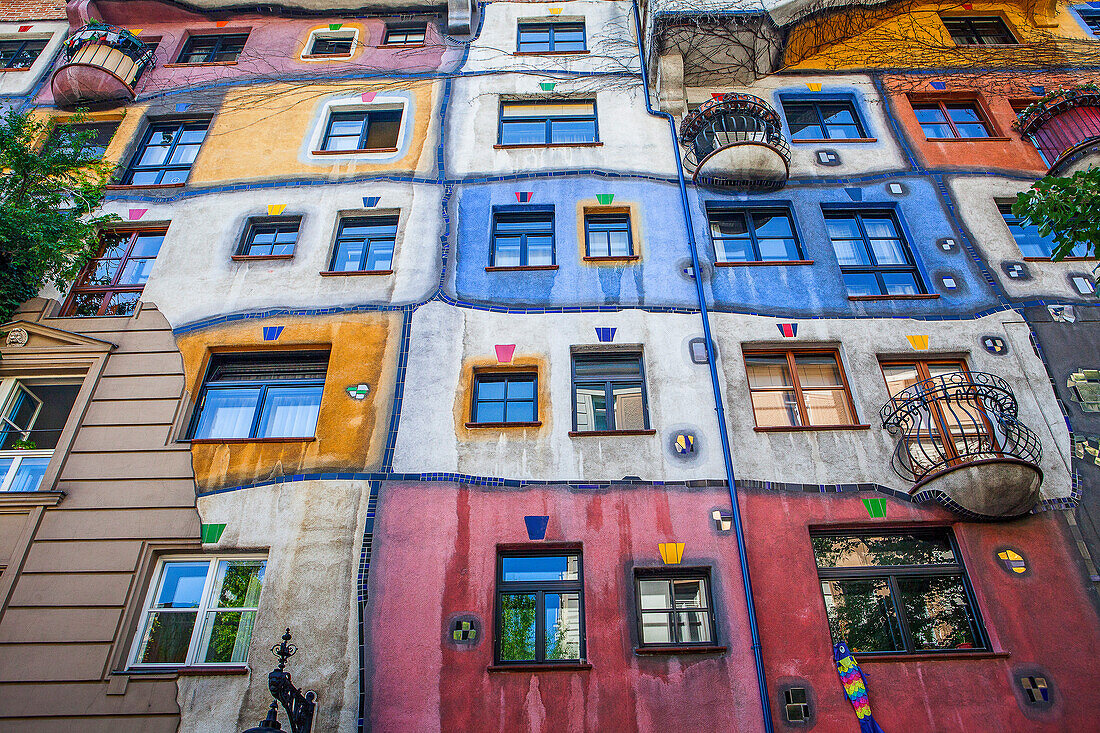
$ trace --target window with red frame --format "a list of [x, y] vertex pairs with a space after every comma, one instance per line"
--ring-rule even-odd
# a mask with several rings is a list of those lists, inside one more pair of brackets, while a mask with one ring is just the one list
[[121, 316], [131, 314], [140, 297], [164, 238], [165, 230], [112, 230], [103, 233], [100, 254], [89, 262], [73, 287], [63, 311], [64, 316]]

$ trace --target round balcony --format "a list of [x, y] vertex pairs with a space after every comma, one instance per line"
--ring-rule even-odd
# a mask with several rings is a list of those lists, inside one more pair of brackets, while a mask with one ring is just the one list
[[790, 148], [782, 132], [782, 126], [778, 113], [763, 100], [753, 95], [728, 93], [716, 97], [692, 112], [684, 120], [680, 129], [680, 142], [686, 149], [683, 160], [695, 183], [723, 188], [770, 190], [781, 188], [787, 181], [789, 174]]
[[1082, 85], [1073, 88], [1059, 90], [1030, 105], [1019, 114], [1015, 125], [1022, 135], [1034, 144], [1049, 167], [1052, 174], [1065, 175], [1100, 163], [1100, 88], [1095, 85]]
[[91, 106], [103, 106], [133, 100], [135, 84], [145, 70], [153, 64], [154, 50], [124, 28], [93, 23], [80, 28], [65, 43], [63, 64], [53, 73], [51, 86], [55, 101], [60, 107]]
[[1040, 468], [1041, 446], [1037, 435], [1017, 420], [1018, 404], [1007, 383], [994, 375], [972, 372], [955, 372], [927, 378], [900, 391], [880, 411], [884, 426], [899, 439], [891, 464], [897, 475], [915, 484], [910, 492], [916, 501], [935, 501], [960, 514], [975, 519], [1008, 519], [1028, 513], [1037, 503], [1043, 476]]

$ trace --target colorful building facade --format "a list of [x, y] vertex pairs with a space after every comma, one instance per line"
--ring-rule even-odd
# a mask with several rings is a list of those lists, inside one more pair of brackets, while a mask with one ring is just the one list
[[272, 645], [291, 629], [293, 684], [316, 693], [315, 731], [857, 730], [859, 723], [836, 670], [834, 643], [847, 644], [863, 672], [872, 712], [885, 730], [1089, 730], [1096, 715], [1100, 458], [1095, 260], [1051, 261], [1051, 242], [1010, 214], [1011, 201], [1041, 176], [1089, 167], [1100, 139], [1100, 97], [1091, 81], [1100, 13], [1087, 5], [773, 4], [747, 11], [737, 4], [584, 0], [410, 6], [369, 3], [78, 0], [65, 6], [66, 20], [0, 16], [1, 101], [57, 123], [85, 125], [117, 167], [106, 197], [103, 249], [67, 292], [43, 291], [3, 327], [0, 525], [0, 717], [10, 729], [244, 731], [268, 713]]

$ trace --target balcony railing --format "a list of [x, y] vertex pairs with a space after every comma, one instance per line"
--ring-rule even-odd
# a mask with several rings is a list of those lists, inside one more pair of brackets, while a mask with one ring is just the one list
[[54, 73], [52, 85], [56, 101], [61, 107], [133, 99], [135, 84], [145, 70], [154, 64], [154, 50], [126, 29], [93, 22], [77, 30], [66, 42], [64, 49], [64, 63]]
[[1023, 136], [1035, 145], [1052, 172], [1057, 172], [1078, 157], [1074, 154], [1091, 145], [1100, 143], [1100, 89], [1094, 85], [1084, 85], [1051, 93], [1020, 112], [1015, 126]]
[[784, 186], [789, 173], [790, 149], [782, 131], [782, 126], [778, 113], [762, 99], [748, 94], [728, 93], [716, 97], [692, 112], [684, 120], [680, 129], [680, 141], [686, 150], [683, 158], [685, 167], [692, 173], [694, 182], [720, 187], [749, 189], [775, 189]]

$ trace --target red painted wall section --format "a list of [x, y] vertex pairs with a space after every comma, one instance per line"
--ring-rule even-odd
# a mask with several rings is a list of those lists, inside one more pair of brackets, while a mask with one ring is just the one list
[[[605, 491], [552, 486], [512, 489], [397, 482], [382, 485], [374, 535], [365, 624], [367, 708], [374, 731], [646, 731], [761, 731], [755, 680], [733, 532], [719, 532], [710, 516], [714, 508], [729, 508], [725, 490], [637, 485]], [[971, 659], [891, 662], [863, 660], [873, 712], [886, 731], [1093, 731], [1100, 712], [1100, 617], [1061, 516], [1047, 513], [1005, 525], [960, 523], [949, 513], [889, 498], [886, 519], [870, 519], [859, 495], [762, 492], [741, 494], [775, 729], [797, 730], [783, 722], [778, 685], [792, 677], [810, 681], [818, 731], [857, 731], [857, 723], [833, 667], [829, 629], [810, 544], [811, 527], [950, 525], [955, 533], [994, 651], [1009, 655]], [[576, 542], [582, 545], [588, 671], [491, 672], [496, 545], [529, 542], [523, 516], [549, 514], [546, 542]], [[684, 542], [683, 566], [710, 566], [720, 643], [730, 648], [724, 655], [635, 656], [633, 567], [661, 566], [658, 542]], [[1017, 700], [1013, 670], [1026, 667], [1044, 668], [1054, 685], [1054, 706], [1046, 711], [1025, 710]], [[474, 615], [482, 623], [479, 643], [468, 647], [449, 642], [450, 622], [458, 614]], [[1026, 557], [1030, 573], [1016, 576], [1002, 567], [995, 553], [1007, 545]]]

